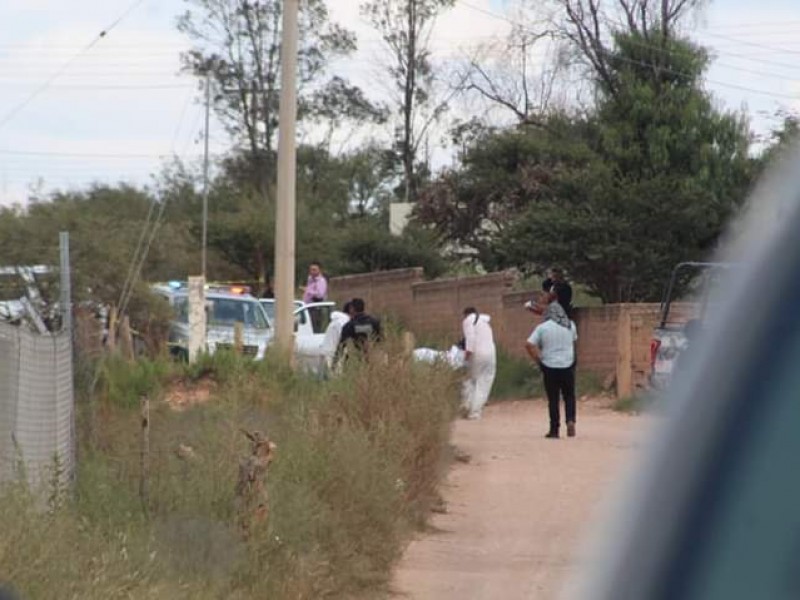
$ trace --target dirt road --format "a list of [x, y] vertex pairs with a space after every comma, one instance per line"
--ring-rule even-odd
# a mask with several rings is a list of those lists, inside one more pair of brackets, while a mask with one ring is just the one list
[[395, 574], [393, 589], [399, 596], [417, 600], [540, 599], [556, 599], [566, 579], [579, 567], [578, 555], [593, 516], [633, 452], [645, 427], [644, 419], [616, 413], [593, 400], [579, 405], [578, 438], [549, 440], [543, 438], [547, 422], [545, 401], [520, 401], [489, 406], [482, 421], [458, 421], [454, 431], [454, 445], [472, 456], [469, 464], [456, 463], [443, 490], [448, 513], [434, 515], [431, 533], [423, 534], [410, 544]]

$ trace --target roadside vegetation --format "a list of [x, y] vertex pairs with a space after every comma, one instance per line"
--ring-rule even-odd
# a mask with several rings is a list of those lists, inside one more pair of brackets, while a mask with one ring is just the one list
[[[451, 371], [405, 361], [396, 343], [389, 343], [389, 360], [349, 365], [341, 378], [322, 382], [294, 372], [272, 355], [259, 365], [223, 352], [189, 367], [162, 360], [129, 363], [111, 356], [86, 371], [80, 403], [78, 472], [73, 490], [47, 489], [44, 504], [21, 485], [5, 489], [0, 500], [0, 579], [14, 585], [23, 598], [326, 598], [377, 597], [384, 591], [391, 569], [411, 531], [425, 522], [446, 469], [450, 425], [457, 407], [458, 385]], [[277, 446], [266, 479], [268, 517], [246, 520], [237, 509], [236, 487], [240, 460], [249, 456], [251, 444], [241, 430], [264, 432]], [[150, 397], [149, 451], [142, 454], [140, 396]]]

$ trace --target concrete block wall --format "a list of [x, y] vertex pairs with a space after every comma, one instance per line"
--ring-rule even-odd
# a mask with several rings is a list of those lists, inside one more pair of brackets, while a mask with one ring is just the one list
[[[454, 342], [461, 337], [460, 326], [462, 309], [472, 305], [484, 313], [491, 314], [497, 345], [511, 355], [525, 357], [524, 343], [539, 319], [523, 308], [524, 302], [532, 298], [535, 291], [511, 291], [513, 277], [507, 273], [496, 273], [483, 276], [452, 278], [424, 281], [422, 269], [403, 269], [331, 279], [331, 296], [339, 302], [357, 296], [364, 297], [370, 312], [378, 316], [399, 318], [422, 342], [446, 344]], [[650, 345], [653, 329], [659, 321], [660, 306], [654, 303], [609, 305], [576, 309], [575, 318], [578, 330], [578, 359], [580, 368], [604, 378], [617, 372], [621, 355], [630, 360], [631, 378], [634, 388], [646, 385], [650, 363]], [[619, 331], [621, 315], [625, 316], [623, 323], [630, 323], [630, 348], [619, 349]], [[674, 320], [682, 321], [691, 316], [697, 306], [677, 303], [673, 308]]]
[[422, 268], [409, 268], [364, 274], [353, 275], [331, 278], [329, 297], [341, 305], [348, 300], [357, 297], [363, 298], [367, 305], [368, 312], [383, 316], [390, 316], [398, 319], [405, 324], [410, 323], [414, 312], [413, 294], [412, 293], [413, 285], [424, 280]]

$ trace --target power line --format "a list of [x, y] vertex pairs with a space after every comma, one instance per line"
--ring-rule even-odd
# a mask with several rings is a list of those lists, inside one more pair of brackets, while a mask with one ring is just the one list
[[[800, 94], [796, 95], [773, 92], [707, 78], [703, 76], [703, 80], [708, 83], [737, 90], [776, 98], [796, 100], [800, 99]], [[496, 18], [505, 20], [513, 24], [517, 24], [509, 18], [499, 14], [475, 6], [463, 0], [457, 0], [463, 5], [485, 14], [489, 14]], [[785, 81], [791, 81], [791, 78], [775, 74], [768, 75], [763, 72], [753, 70], [729, 65], [727, 65], [727, 68], [773, 77], [777, 77]], [[651, 64], [614, 55], [610, 52], [606, 52], [606, 54], [624, 62], [650, 67]], [[689, 74], [664, 67], [659, 67], [662, 71], [686, 78], [693, 78]], [[674, 52], [674, 50], [660, 48], [657, 46], [632, 40], [631, 43], [642, 46]], [[764, 47], [762, 44], [748, 43], [745, 45], [755, 45], [760, 47]], [[716, 35], [715, 37], [726, 38], [736, 40], [727, 36]], [[800, 54], [800, 50], [796, 52], [789, 52]]]
[[0, 149], [0, 155], [40, 156], [51, 157], [65, 157], [88, 158], [105, 158], [122, 159], [163, 158], [169, 156], [169, 154], [133, 154], [83, 153], [61, 152], [39, 151], [13, 150], [7, 149]]
[[145, 0], [135, 0], [126, 11], [125, 11], [107, 27], [100, 32], [92, 41], [68, 60], [55, 72], [38, 87], [24, 100], [13, 108], [0, 119], [0, 129], [44, 91], [81, 56], [92, 48], [122, 21], [126, 17]]
[[800, 50], [792, 49], [745, 40], [725, 35], [708, 33], [707, 35], [716, 38], [730, 41], [738, 44], [752, 47], [772, 50], [780, 53], [792, 55], [800, 55]]

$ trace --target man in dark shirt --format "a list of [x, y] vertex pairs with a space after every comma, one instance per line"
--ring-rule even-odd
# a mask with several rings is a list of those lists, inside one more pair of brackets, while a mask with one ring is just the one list
[[542, 282], [542, 289], [545, 291], [555, 295], [559, 303], [565, 311], [570, 319], [573, 318], [572, 295], [573, 294], [571, 286], [565, 279], [563, 271], [560, 268], [554, 267], [549, 270], [548, 277]]
[[382, 331], [380, 321], [366, 313], [364, 300], [359, 298], [354, 298], [350, 303], [353, 313], [351, 320], [343, 326], [338, 353], [341, 354], [344, 350], [349, 342], [363, 354], [368, 354], [370, 342], [379, 342], [382, 338]]

